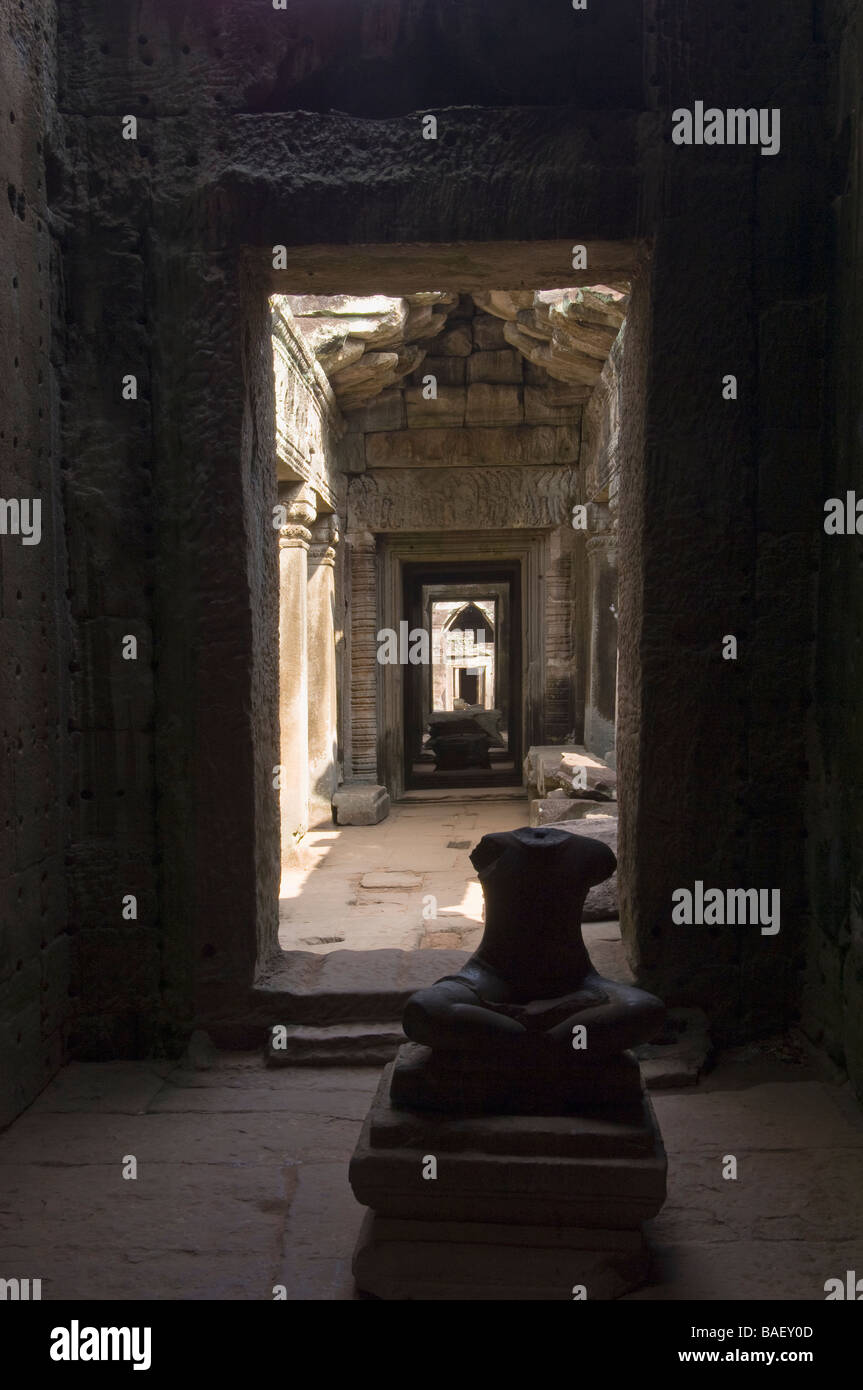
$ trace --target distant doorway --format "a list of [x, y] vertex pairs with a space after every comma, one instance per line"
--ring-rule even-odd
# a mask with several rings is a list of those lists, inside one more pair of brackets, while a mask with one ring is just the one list
[[516, 563], [465, 562], [458, 564], [406, 564], [403, 569], [404, 609], [411, 630], [422, 628], [428, 635], [429, 662], [406, 668], [404, 687], [404, 748], [405, 784], [408, 789], [517, 785], [521, 780], [522, 703], [521, 682], [522, 660], [520, 566]]

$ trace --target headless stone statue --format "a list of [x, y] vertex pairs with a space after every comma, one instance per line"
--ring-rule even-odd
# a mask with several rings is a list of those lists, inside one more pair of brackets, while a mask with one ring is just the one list
[[[459, 972], [411, 995], [402, 1020], [407, 1037], [432, 1049], [517, 1056], [535, 1048], [568, 1049], [570, 1065], [582, 1057], [587, 1065], [649, 1040], [661, 1029], [665, 1010], [660, 1000], [644, 991], [600, 977], [593, 968], [581, 934], [581, 914], [589, 888], [611, 876], [616, 866], [615, 854], [602, 842], [553, 827], [487, 834], [470, 855], [481, 882], [486, 905], [486, 924], [481, 944]], [[583, 1026], [583, 1047], [573, 1048], [574, 1029]]]
[[[650, 1261], [639, 1225], [657, 1213], [665, 1197], [666, 1159], [637, 1059], [628, 1048], [656, 1034], [665, 1012], [658, 998], [603, 978], [592, 967], [579, 927], [587, 890], [613, 873], [617, 859], [604, 843], [554, 826], [486, 835], [470, 856], [483, 886], [487, 922], [480, 947], [458, 972], [411, 996], [403, 1018], [407, 1041], [384, 1075], [350, 1167], [353, 1191], [376, 1214], [364, 1228], [354, 1267], [359, 1287], [386, 1297], [460, 1297], [490, 1299], [568, 1298], [575, 1283], [593, 1298], [614, 1298], [646, 1279]], [[427, 1162], [443, 1154], [436, 1182], [424, 1182]], [[574, 1046], [573, 1031], [586, 1035], [586, 1047]]]

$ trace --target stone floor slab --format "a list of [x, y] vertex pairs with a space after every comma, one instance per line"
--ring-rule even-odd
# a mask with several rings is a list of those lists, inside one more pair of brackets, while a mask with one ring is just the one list
[[[351, 1193], [346, 1173], [365, 1110], [379, 1081], [380, 1069], [267, 1070], [259, 1053], [220, 1054], [212, 1070], [169, 1069], [163, 1077], [147, 1063], [77, 1064], [58, 1075], [35, 1104], [0, 1137], [0, 1247], [6, 1272], [43, 1280], [43, 1298], [271, 1300], [275, 1284], [284, 1284], [289, 1300], [336, 1300], [356, 1298], [349, 1268], [363, 1212]], [[773, 1057], [724, 1062], [688, 1092], [653, 1094], [669, 1158], [667, 1203], [646, 1229], [655, 1253], [648, 1285], [624, 1298], [636, 1300], [822, 1300], [825, 1281], [863, 1267], [863, 1119], [847, 1088], [820, 1081], [811, 1066], [784, 1062]], [[140, 1159], [137, 1184], [121, 1180], [121, 1159], [132, 1152]], [[721, 1178], [724, 1155], [737, 1156], [737, 1181]]]

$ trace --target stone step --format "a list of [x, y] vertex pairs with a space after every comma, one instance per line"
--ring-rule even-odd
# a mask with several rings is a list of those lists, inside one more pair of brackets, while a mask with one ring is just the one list
[[457, 787], [450, 789], [415, 789], [407, 791], [400, 797], [398, 805], [408, 802], [412, 804], [425, 803], [465, 804], [475, 802], [522, 802], [525, 806], [525, 818], [528, 813], [525, 792], [522, 786], [510, 787], [477, 787], [473, 788]]
[[328, 1026], [284, 1025], [284, 1033], [274, 1038], [271, 1033], [267, 1046], [266, 1061], [268, 1066], [383, 1066], [393, 1059], [405, 1038], [399, 1022], [374, 1022], [342, 1023]]
[[[401, 1025], [401, 1009], [391, 1019], [333, 1023], [329, 1025], [285, 1024], [285, 1047], [273, 1049], [271, 1032], [267, 1033], [266, 1060], [267, 1066], [383, 1066], [393, 1060], [406, 1041]], [[700, 1075], [709, 1062], [711, 1047], [708, 1033], [697, 1046], [687, 1037], [685, 1042], [644, 1045], [636, 1049], [643, 1082], [648, 1091], [671, 1089], [697, 1085]], [[438, 956], [438, 951], [422, 954]], [[699, 1012], [678, 1010], [671, 1013]]]
[[383, 949], [375, 950], [336, 950], [322, 954], [303, 951], [285, 951], [277, 965], [261, 978], [253, 992], [255, 1016], [266, 1030], [278, 1024], [323, 1027], [400, 1021], [406, 1002], [412, 993], [435, 982], [439, 977], [457, 972], [468, 958], [468, 952], [451, 950], [415, 950]]

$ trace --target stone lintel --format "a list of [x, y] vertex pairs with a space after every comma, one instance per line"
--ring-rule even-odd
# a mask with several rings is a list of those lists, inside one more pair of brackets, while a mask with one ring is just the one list
[[524, 467], [447, 469], [445, 487], [440, 468], [390, 469], [354, 475], [348, 483], [348, 511], [353, 525], [377, 532], [475, 531], [553, 528], [569, 522], [578, 493], [578, 475], [576, 469], [552, 465], [547, 468]]
[[[579, 455], [580, 431], [577, 425], [546, 425], [507, 424], [458, 428], [418, 428], [370, 434], [366, 439], [366, 468], [420, 468], [431, 465], [448, 467], [507, 466], [540, 466], [552, 464], [577, 464]], [[486, 386], [471, 386], [471, 393], [517, 392], [517, 388]]]
[[[497, 290], [503, 284], [527, 284], [536, 289], [587, 286], [602, 283], [624, 289], [648, 251], [644, 242], [631, 239], [601, 240], [574, 236], [558, 240], [411, 243], [405, 242], [341, 245], [286, 245], [283, 268], [273, 270], [271, 249], [248, 253], [250, 261], [256, 261], [274, 294], [293, 294], [301, 283], [308, 293], [325, 294], [407, 293], [430, 286], [466, 293], [484, 289]], [[572, 268], [572, 248], [575, 241], [587, 246], [586, 269]]]

